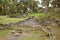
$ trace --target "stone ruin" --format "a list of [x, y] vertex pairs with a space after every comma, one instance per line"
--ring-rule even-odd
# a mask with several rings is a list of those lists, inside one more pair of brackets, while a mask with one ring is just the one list
[[0, 24], [2, 26], [4, 26], [4, 28], [9, 28], [7, 29], [14, 27], [15, 26], [19, 27], [22, 26], [27, 26], [34, 27], [38, 27], [39, 23], [40, 22], [34, 21], [37, 19], [33, 17], [29, 17], [31, 18], [28, 18], [22, 21], [19, 21], [15, 23], [4, 24]]
[[40, 24], [34, 20], [37, 20], [34, 18], [28, 18], [28, 19], [21, 21], [17, 21], [19, 22], [15, 23], [15, 25], [20, 26], [33, 26], [31, 27], [37, 26]]

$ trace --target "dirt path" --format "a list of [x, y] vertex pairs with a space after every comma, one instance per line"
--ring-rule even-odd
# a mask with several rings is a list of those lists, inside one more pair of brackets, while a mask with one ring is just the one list
[[11, 35], [7, 35], [3, 38], [5, 38], [5, 40], [21, 40], [26, 37], [30, 37], [34, 36], [30, 33], [23, 33], [23, 34], [19, 36], [15, 36], [10, 34]]

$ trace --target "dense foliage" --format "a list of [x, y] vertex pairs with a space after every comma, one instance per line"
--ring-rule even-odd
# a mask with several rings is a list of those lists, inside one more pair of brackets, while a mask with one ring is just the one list
[[15, 14], [13, 15], [17, 14], [16, 15], [22, 14], [25, 13], [23, 14], [28, 13], [28, 11], [35, 12], [37, 12], [38, 8], [38, 1], [30, 0], [19, 0], [21, 1], [15, 0], [0, 0], [0, 11], [1, 13], [0, 14], [7, 15]]
[[[27, 16], [29, 12], [30, 13], [38, 13], [40, 9], [41, 12], [39, 5], [38, 7], [38, 4], [40, 4], [39, 1], [31, 0], [0, 0], [0, 15], [8, 15], [16, 17], [15, 16], [21, 17], [20, 16], [22, 15]], [[60, 3], [59, 5], [60, 1], [59, 0], [55, 1], [49, 0], [40, 0], [42, 1], [41, 6], [42, 4], [42, 8], [44, 11], [43, 6], [45, 7], [45, 11], [42, 12], [48, 13], [49, 9], [48, 11], [49, 7], [49, 4], [52, 4], [54, 6], [51, 8], [56, 7], [56, 4], [59, 8], [60, 7]]]

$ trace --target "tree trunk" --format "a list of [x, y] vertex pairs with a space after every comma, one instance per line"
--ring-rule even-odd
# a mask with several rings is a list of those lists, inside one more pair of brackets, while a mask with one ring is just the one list
[[48, 14], [48, 6], [46, 4], [45, 8], [45, 10], [46, 8], [45, 13]]

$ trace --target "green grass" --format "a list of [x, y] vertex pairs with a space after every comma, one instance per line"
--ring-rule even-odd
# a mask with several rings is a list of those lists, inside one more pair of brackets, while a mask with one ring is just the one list
[[5, 16], [0, 16], [0, 23], [8, 24], [9, 23], [13, 23], [24, 20], [25, 19], [27, 18], [9, 18]]
[[42, 17], [47, 16], [43, 13], [32, 13], [28, 15], [31, 16], [38, 17]]
[[5, 35], [9, 34], [11, 30], [0, 30], [0, 37], [4, 37]]
[[0, 18], [7, 18], [7, 16], [0, 16]]
[[56, 13], [52, 12], [48, 12], [48, 14], [44, 13], [30, 13], [28, 16], [40, 17], [45, 17]]
[[[9, 18], [6, 16], [0, 16], [0, 23], [6, 24], [13, 23], [24, 20], [25, 19], [27, 18]], [[40, 17], [42, 17], [46, 15], [43, 13], [34, 13], [32, 14], [27, 15], [29, 16]]]

